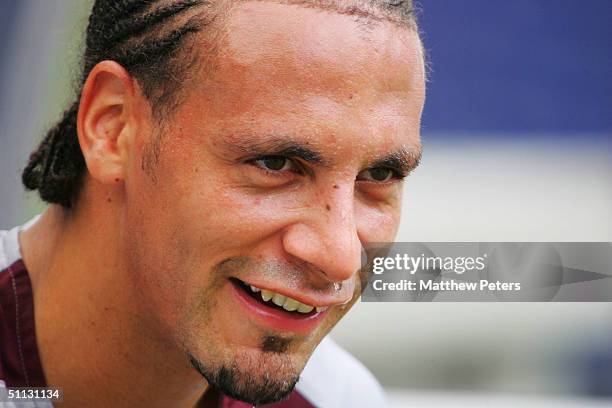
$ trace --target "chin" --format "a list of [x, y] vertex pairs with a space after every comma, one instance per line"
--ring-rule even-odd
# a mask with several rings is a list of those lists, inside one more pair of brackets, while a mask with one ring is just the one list
[[208, 364], [191, 355], [189, 357], [192, 365], [205, 379], [209, 384], [225, 395], [231, 398], [249, 403], [253, 405], [258, 405], [276, 402], [288, 396], [293, 390], [298, 380], [304, 364], [295, 364], [290, 355], [285, 352], [254, 350], [252, 351], [243, 351], [233, 357], [230, 361]]

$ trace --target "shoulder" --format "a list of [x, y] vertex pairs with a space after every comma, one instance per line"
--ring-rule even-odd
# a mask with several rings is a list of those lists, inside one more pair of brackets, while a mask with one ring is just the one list
[[26, 229], [39, 219], [40, 216], [36, 216], [25, 224], [20, 226], [15, 227], [9, 230], [0, 230], [0, 273], [9, 268], [12, 264], [21, 259], [21, 253], [19, 245], [19, 232]]
[[317, 407], [326, 407], [377, 408], [386, 406], [383, 389], [374, 377], [360, 362], [329, 338], [325, 338], [320, 344], [311, 357], [304, 370], [296, 387], [297, 391]]
[[17, 240], [18, 228], [13, 229], [8, 231], [0, 230], [0, 273], [8, 268], [12, 263], [16, 261], [20, 258], [19, 253], [17, 249], [14, 244]]
[[21, 387], [30, 386], [36, 386], [41, 387], [45, 385], [45, 381], [38, 352], [36, 340], [32, 288], [27, 269], [21, 258], [21, 253], [19, 247], [19, 233], [25, 227], [17, 227], [7, 231], [0, 231], [0, 340], [0, 378], [5, 385]]

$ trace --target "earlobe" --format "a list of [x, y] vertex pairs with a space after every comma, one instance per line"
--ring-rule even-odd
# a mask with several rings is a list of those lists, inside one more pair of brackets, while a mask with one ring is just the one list
[[133, 80], [127, 71], [120, 65], [113, 61], [103, 61], [93, 68], [84, 85], [81, 97], [77, 122], [77, 132], [80, 145], [90, 175], [99, 182], [106, 184], [113, 183], [118, 179], [123, 179], [125, 175], [125, 169], [128, 159], [130, 139], [134, 128], [131, 118], [131, 108], [134, 95]]

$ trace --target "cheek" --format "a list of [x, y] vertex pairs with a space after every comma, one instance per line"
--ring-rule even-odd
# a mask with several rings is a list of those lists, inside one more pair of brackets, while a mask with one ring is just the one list
[[358, 226], [358, 232], [362, 243], [373, 243], [392, 242], [395, 238], [399, 225], [400, 220], [401, 202], [396, 205], [379, 208], [375, 208], [362, 204], [357, 204], [356, 209], [356, 218]]
[[[190, 298], [193, 298], [208, 276], [202, 273], [207, 267], [198, 253], [203, 248], [200, 244], [198, 231], [193, 225], [201, 225], [207, 221], [203, 215], [211, 212], [198, 213], [198, 206], [190, 210], [190, 183], [182, 182], [187, 165], [176, 165], [171, 168], [167, 165], [162, 151], [160, 162], [155, 166], [153, 176], [142, 169], [142, 157], [135, 159], [126, 182], [126, 203], [123, 227], [129, 250], [128, 259], [132, 266], [133, 276], [146, 304], [156, 315], [169, 324], [174, 321]], [[199, 275], [198, 286], [193, 285], [194, 277]]]
[[172, 242], [173, 230], [159, 218], [154, 218], [150, 216], [153, 212], [154, 206], [150, 206], [147, 210], [140, 206], [133, 205], [128, 209], [129, 216], [125, 223], [128, 254], [130, 275], [138, 294], [144, 311], [141, 315], [150, 317], [157, 322], [156, 326], [162, 328], [162, 333], [171, 334], [175, 329], [174, 325], [184, 306], [183, 301], [187, 298], [185, 291], [190, 289], [185, 284], [189, 268], [185, 265], [181, 247], [176, 245]]
[[308, 192], [299, 188], [281, 191], [273, 188], [264, 189], [236, 174], [237, 170], [228, 165], [218, 168], [203, 167], [198, 173], [208, 175], [193, 180], [183, 193], [184, 212], [199, 213], [202, 217], [198, 220], [192, 220], [191, 225], [206, 229], [207, 235], [213, 235], [217, 246], [242, 246], [264, 239], [300, 217], [308, 206]]

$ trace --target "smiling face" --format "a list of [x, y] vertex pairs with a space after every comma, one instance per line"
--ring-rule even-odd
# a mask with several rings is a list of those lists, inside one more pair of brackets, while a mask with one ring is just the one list
[[257, 404], [278, 399], [290, 391], [316, 345], [348, 310], [360, 293], [358, 274], [363, 244], [393, 240], [400, 219], [402, 178], [416, 163], [420, 151], [419, 126], [424, 97], [424, 67], [418, 35], [389, 23], [359, 20], [350, 16], [308, 8], [264, 2], [246, 2], [235, 7], [225, 20], [225, 30], [212, 71], [193, 73], [180, 106], [164, 124], [157, 162], [152, 170], [144, 172], [140, 163], [150, 160], [145, 131], [126, 177], [126, 238], [140, 299], [166, 339], [182, 349], [209, 382], [231, 396]]

